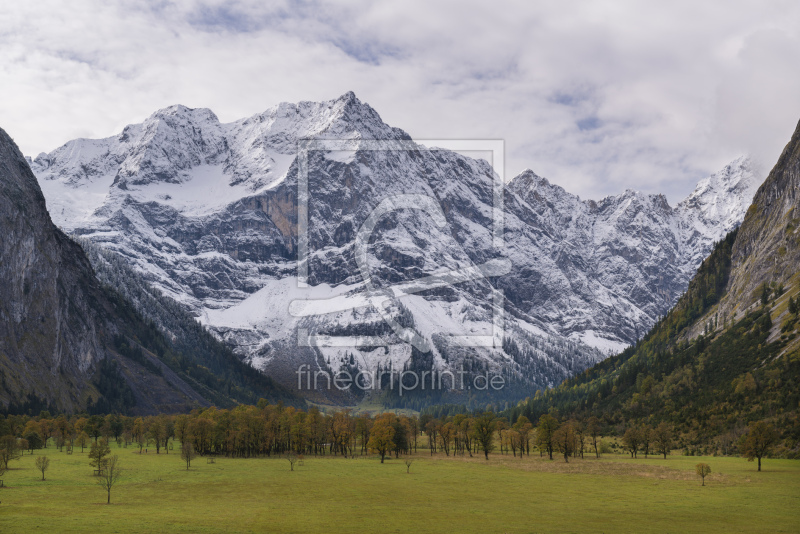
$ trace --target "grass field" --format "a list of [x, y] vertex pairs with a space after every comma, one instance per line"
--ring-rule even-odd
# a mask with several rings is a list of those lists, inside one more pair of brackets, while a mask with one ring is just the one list
[[[509, 533], [552, 532], [800, 532], [800, 461], [766, 460], [760, 474], [754, 464], [740, 458], [670, 456], [667, 460], [653, 458], [633, 460], [621, 455], [606, 455], [601, 459], [546, 461], [537, 455], [522, 459], [492, 454], [490, 460], [417, 455], [408, 475], [402, 458], [381, 464], [377, 458], [308, 458], [292, 473], [285, 459], [219, 459], [212, 465], [199, 456], [187, 472], [178, 454], [142, 454], [112, 445], [112, 453], [119, 454], [127, 471], [112, 493], [112, 505], [106, 505], [106, 492], [96, 484], [86, 453], [64, 454], [50, 448], [39, 452], [52, 460], [44, 483], [35, 467], [36, 454], [12, 462], [0, 490], [0, 533], [44, 531], [55, 532], [382, 532], [505, 532]], [[714, 469], [703, 488], [694, 472], [694, 465], [703, 460]]]

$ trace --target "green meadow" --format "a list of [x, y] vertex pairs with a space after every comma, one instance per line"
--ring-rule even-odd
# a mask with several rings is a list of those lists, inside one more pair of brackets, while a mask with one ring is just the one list
[[[51, 447], [12, 461], [0, 492], [0, 533], [47, 532], [382, 532], [528, 533], [533, 532], [800, 532], [800, 461], [766, 459], [762, 472], [742, 458], [676, 456], [635, 460], [611, 453], [599, 459], [546, 460], [534, 455], [522, 459], [494, 453], [489, 460], [417, 453], [407, 475], [404, 459], [388, 459], [382, 465], [377, 457], [308, 457], [292, 471], [286, 458], [232, 459], [219, 457], [213, 464], [198, 456], [188, 471], [176, 450], [158, 455], [112, 445], [112, 453], [120, 456], [126, 471], [112, 493], [112, 504], [107, 506], [105, 490], [97, 485], [86, 452], [67, 455]], [[52, 460], [44, 482], [34, 465], [37, 454], [46, 454]], [[693, 466], [700, 461], [710, 464], [713, 471], [702, 488]]]

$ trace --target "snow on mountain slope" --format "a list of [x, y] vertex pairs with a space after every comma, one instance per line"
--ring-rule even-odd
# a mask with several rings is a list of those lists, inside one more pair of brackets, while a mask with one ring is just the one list
[[[414, 150], [369, 150], [367, 140], [412, 141], [403, 131], [386, 125], [374, 110], [351, 94], [322, 103], [279, 104], [263, 113], [225, 125], [209, 110], [171, 106], [109, 139], [72, 141], [32, 162], [54, 222], [126, 257], [153, 285], [180, 302], [252, 364], [282, 376], [302, 362], [320, 368], [350, 366], [362, 369], [413, 367], [488, 369], [511, 376], [527, 387], [547, 387], [638, 339], [675, 301], [712, 244], [740, 222], [758, 184], [745, 157], [699, 183], [695, 192], [673, 209], [662, 195], [645, 195], [632, 191], [597, 201], [583, 201], [528, 170], [509, 182], [505, 191], [505, 249], [497, 252], [492, 245], [493, 188], [497, 177], [487, 163], [447, 151], [415, 146]], [[416, 353], [398, 338], [375, 307], [368, 305], [312, 317], [296, 317], [289, 312], [290, 299], [336, 297], [359, 304], [367, 289], [354, 256], [356, 233], [386, 197], [411, 194], [434, 198], [448, 223], [440, 228], [426, 211], [402, 208], [381, 218], [366, 249], [369, 274], [377, 290], [451, 270], [465, 269], [504, 256], [513, 266], [508, 274], [428, 290], [393, 302], [388, 313], [429, 341], [431, 353]], [[307, 139], [349, 139], [348, 151], [308, 151], [309, 289], [297, 288], [299, 141]], [[504, 292], [505, 336], [494, 347], [460, 348], [448, 335], [491, 335], [498, 288]], [[387, 347], [305, 347], [296, 343], [302, 330], [318, 336], [340, 335], [384, 340]]]

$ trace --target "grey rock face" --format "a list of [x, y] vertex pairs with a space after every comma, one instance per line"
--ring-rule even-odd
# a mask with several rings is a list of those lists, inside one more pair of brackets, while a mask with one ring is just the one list
[[28, 165], [9, 136], [0, 130], [0, 225], [3, 235], [0, 247], [0, 350], [2, 357], [4, 386], [2, 390], [5, 402], [29, 392], [70, 404], [77, 400], [68, 396], [63, 374], [81, 377], [84, 386], [90, 369], [98, 359], [104, 356], [102, 345], [98, 341], [98, 329], [104, 326], [90, 309], [97, 292], [97, 285], [91, 276], [91, 268], [79, 248], [51, 224], [45, 205], [45, 200]]
[[[156, 112], [142, 124], [129, 126], [119, 136], [98, 140], [78, 139], [35, 159], [34, 168], [57, 224], [125, 257], [156, 287], [181, 303], [254, 366], [286, 375], [294, 363], [309, 362], [324, 369], [352, 365], [359, 369], [429, 365], [439, 368], [491, 368], [534, 388], [555, 384], [638, 338], [675, 302], [711, 245], [740, 223], [757, 184], [745, 158], [700, 183], [694, 194], [672, 209], [663, 197], [630, 191], [595, 202], [581, 200], [529, 170], [513, 179], [505, 188], [505, 248], [495, 251], [491, 240], [494, 172], [486, 162], [423, 146], [409, 151], [368, 151], [368, 139], [411, 141], [403, 131], [385, 125], [374, 110], [349, 93], [331, 102], [283, 104], [247, 119], [221, 125], [212, 112], [175, 106]], [[337, 297], [356, 304], [366, 288], [354, 257], [355, 236], [370, 214], [386, 197], [411, 194], [432, 197], [441, 208], [448, 224], [439, 228], [428, 214], [416, 209], [401, 209], [381, 218], [368, 245], [369, 273], [376, 287], [385, 288], [448, 270], [462, 269], [504, 256], [512, 261], [509, 275], [459, 284], [404, 297], [390, 308], [434, 347], [423, 357], [391, 334], [379, 313], [371, 305], [307, 317], [293, 317], [288, 308], [292, 299]], [[308, 153], [309, 289], [297, 288], [299, 143], [300, 139], [350, 139], [352, 151], [313, 151]], [[388, 348], [298, 348], [298, 330], [319, 334], [385, 335]], [[484, 335], [491, 331], [494, 291], [504, 292], [505, 334], [496, 347], [458, 348], [445, 335]]]
[[85, 408], [90, 397], [97, 401], [101, 397], [93, 378], [100, 361], [106, 359], [119, 361], [121, 373], [137, 403], [137, 411], [143, 413], [182, 408], [206, 401], [164, 367], [161, 377], [154, 376], [134, 362], [121, 359], [109, 348], [112, 336], [124, 332], [118, 306], [99, 283], [81, 247], [67, 237], [52, 223], [47, 211], [44, 197], [33, 173], [11, 138], [0, 129], [0, 231], [3, 237], [0, 241], [0, 404], [23, 403], [30, 395], [61, 410], [70, 411]]

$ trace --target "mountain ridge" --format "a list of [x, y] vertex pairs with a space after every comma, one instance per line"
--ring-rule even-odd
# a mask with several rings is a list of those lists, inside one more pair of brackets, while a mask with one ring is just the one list
[[795, 454], [800, 425], [798, 410], [800, 395], [794, 386], [800, 374], [800, 322], [798, 318], [800, 246], [800, 122], [775, 166], [756, 193], [741, 226], [719, 242], [693, 278], [677, 305], [637, 344], [564, 382], [559, 386], [520, 403], [508, 412], [513, 419], [523, 414], [532, 419], [551, 410], [566, 416], [598, 415], [609, 424], [653, 425], [663, 421], [675, 426], [689, 450], [734, 444], [748, 423], [765, 419], [775, 424]]
[[[147, 414], [182, 411], [210, 405], [209, 400], [224, 406], [232, 405], [237, 394], [248, 393], [247, 400], [258, 401], [258, 393], [297, 402], [290, 394], [273, 387], [266, 378], [260, 377], [246, 382], [235, 378], [224, 394], [213, 381], [201, 382], [199, 359], [177, 350], [116, 291], [99, 281], [83, 249], [54, 225], [46, 208], [45, 198], [27, 162], [6, 132], [0, 129], [0, 225], [5, 237], [0, 248], [0, 390], [0, 411], [33, 413], [46, 408], [61, 412], [87, 411]], [[183, 366], [166, 364], [170, 354], [182, 360]], [[239, 360], [233, 357], [228, 374], [234, 374]], [[206, 354], [205, 365], [212, 359]]]
[[[140, 125], [127, 126], [121, 135], [95, 141], [74, 141], [32, 162], [54, 216], [64, 228], [124, 256], [156, 288], [183, 304], [248, 361], [262, 367], [283, 358], [295, 359], [284, 346], [300, 323], [284, 312], [280, 317], [261, 311], [251, 320], [235, 310], [270, 308], [270, 293], [283, 296], [296, 273], [297, 233], [297, 141], [307, 136], [324, 139], [348, 138], [352, 151], [309, 154], [310, 283], [320, 291], [325, 284], [352, 293], [359, 281], [351, 250], [355, 231], [384, 195], [416, 193], [432, 197], [442, 206], [451, 230], [446, 234], [432, 227], [425, 217], [410, 211], [396, 212], [377, 228], [382, 235], [370, 245], [369, 258], [379, 286], [428, 275], [441, 268], [459, 268], [493, 259], [490, 235], [494, 173], [488, 163], [425, 147], [400, 153], [362, 150], [359, 143], [375, 137], [411, 142], [402, 130], [385, 125], [375, 110], [350, 93], [322, 103], [280, 104], [258, 115], [221, 125], [211, 111], [174, 106], [155, 113]], [[506, 184], [506, 254], [516, 268], [508, 276], [410, 299], [417, 328], [427, 328], [431, 317], [462, 329], [487, 329], [492, 304], [477, 293], [504, 290], [510, 332], [524, 339], [531, 335], [554, 348], [564, 343], [573, 345], [578, 369], [604, 357], [595, 347], [616, 351], [637, 339], [679, 297], [692, 273], [714, 243], [737, 224], [756, 180], [747, 160], [741, 160], [715, 182], [734, 185], [711, 191], [719, 201], [738, 205], [730, 214], [712, 210], [709, 193], [695, 195], [695, 203], [670, 207], [663, 196], [628, 192], [596, 201], [583, 201], [532, 173], [519, 175]], [[507, 354], [489, 350], [477, 356], [486, 365], [521, 376], [527, 372]], [[307, 363], [346, 357], [343, 352], [297, 349]], [[566, 368], [553, 376], [524, 377], [537, 388], [553, 385], [574, 371]], [[450, 365], [447, 347], [434, 350], [434, 365]], [[410, 352], [399, 349], [389, 357], [397, 366], [409, 361]], [[340, 328], [351, 320], [338, 316], [323, 319], [328, 328]], [[359, 352], [362, 365], [374, 368], [380, 358]], [[269, 325], [277, 321], [295, 326], [280, 331]], [[365, 316], [355, 322], [373, 324], [381, 318]]]

